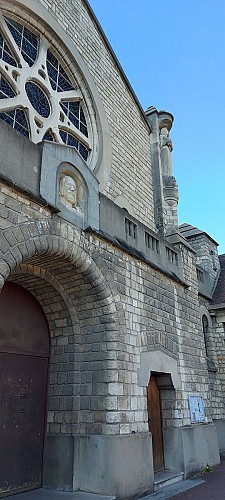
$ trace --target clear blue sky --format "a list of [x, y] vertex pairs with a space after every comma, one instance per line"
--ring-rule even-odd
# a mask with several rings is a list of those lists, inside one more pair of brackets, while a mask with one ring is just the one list
[[174, 144], [173, 159], [173, 173], [178, 181], [180, 198], [178, 208], [180, 223], [187, 222], [207, 232], [220, 244], [218, 253], [225, 253], [225, 212], [224, 207], [225, 167], [225, 95], [225, 0], [88, 0], [98, 19], [142, 106], [145, 110], [152, 104], [159, 110], [163, 109], [172, 113], [175, 119], [173, 127], [170, 134]]

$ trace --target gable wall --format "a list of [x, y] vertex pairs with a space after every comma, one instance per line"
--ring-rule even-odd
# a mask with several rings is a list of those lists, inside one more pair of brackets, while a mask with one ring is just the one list
[[112, 144], [112, 167], [109, 181], [104, 191], [115, 203], [117, 196], [124, 195], [131, 203], [135, 216], [148, 225], [154, 230], [155, 226], [153, 216], [153, 191], [151, 173], [150, 156], [149, 129], [134, 99], [121, 76], [117, 66], [82, 1], [42, 0], [41, 2], [52, 14], [75, 43], [94, 80], [100, 94], [106, 113], [110, 128]]

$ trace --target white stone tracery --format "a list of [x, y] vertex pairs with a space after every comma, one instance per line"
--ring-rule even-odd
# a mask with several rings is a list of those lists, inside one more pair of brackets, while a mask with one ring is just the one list
[[[51, 83], [47, 66], [47, 53], [51, 48], [49, 43], [44, 37], [36, 35], [38, 39], [37, 56], [33, 64], [29, 65], [24, 58], [21, 50], [15, 40], [10, 30], [5, 18], [2, 14], [0, 17], [0, 27], [3, 38], [16, 62], [16, 66], [11, 64], [0, 58], [0, 73], [14, 92], [14, 97], [0, 98], [0, 113], [6, 113], [16, 109], [22, 109], [25, 113], [29, 129], [29, 138], [35, 143], [42, 141], [46, 134], [50, 133], [54, 142], [65, 144], [68, 139], [75, 143], [78, 141], [78, 146], [68, 143], [76, 148], [86, 160], [91, 149], [91, 134], [82, 132], [79, 128], [86, 128], [82, 125], [78, 128], [71, 120], [68, 113], [62, 108], [61, 103], [67, 103], [78, 102], [82, 108], [83, 116], [85, 115], [85, 126], [88, 121], [88, 114], [83, 103], [83, 97], [74, 80], [71, 82], [71, 89], [62, 91], [54, 90]], [[27, 92], [26, 87], [27, 82], [32, 82], [39, 90], [40, 96], [43, 92], [43, 99], [49, 106], [49, 116], [44, 116], [38, 112], [32, 104]], [[59, 65], [63, 70], [60, 59]]]

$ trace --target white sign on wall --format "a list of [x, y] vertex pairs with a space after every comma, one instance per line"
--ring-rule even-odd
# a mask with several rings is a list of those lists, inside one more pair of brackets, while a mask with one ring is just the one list
[[201, 422], [205, 422], [205, 412], [204, 408], [203, 397], [202, 396], [198, 396], [193, 395], [189, 396], [189, 405], [190, 411], [191, 423]]

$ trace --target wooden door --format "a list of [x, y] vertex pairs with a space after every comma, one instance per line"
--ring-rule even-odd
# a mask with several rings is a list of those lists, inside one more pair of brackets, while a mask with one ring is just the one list
[[149, 426], [149, 430], [152, 435], [153, 459], [155, 473], [156, 472], [164, 469], [164, 458], [163, 447], [162, 424], [161, 407], [160, 396], [160, 392], [157, 385], [156, 380], [154, 375], [151, 375], [147, 390], [148, 419]]
[[0, 365], [0, 399], [1, 403], [0, 410], [0, 425], [1, 429], [0, 448], [0, 493], [20, 491], [41, 487], [42, 450], [45, 425], [46, 379], [47, 375], [48, 360], [43, 358], [5, 353], [0, 353], [1, 360]]
[[49, 338], [47, 322], [40, 306], [33, 296], [23, 288], [17, 285], [10, 283], [4, 286], [0, 301], [0, 428], [0, 497], [11, 494], [36, 488], [41, 486], [42, 458], [45, 427], [48, 368]]

